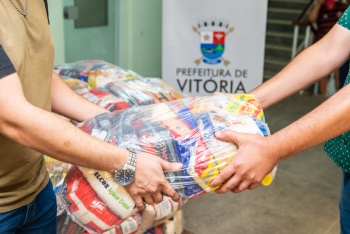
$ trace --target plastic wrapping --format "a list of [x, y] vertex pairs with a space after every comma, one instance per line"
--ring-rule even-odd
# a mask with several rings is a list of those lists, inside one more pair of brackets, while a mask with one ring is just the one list
[[[78, 223], [86, 229], [93, 232], [102, 233], [111, 229], [115, 228], [125, 220], [138, 211], [133, 205], [132, 207], [133, 202], [129, 195], [126, 192], [122, 186], [111, 188], [109, 183], [102, 179], [100, 184], [99, 178], [101, 178], [101, 174], [91, 174], [86, 170], [89, 180], [93, 181], [91, 185], [88, 180], [84, 175], [77, 167], [73, 167], [68, 173], [66, 179], [67, 183], [63, 187], [61, 195], [63, 201], [69, 214], [73, 217], [74, 221]], [[98, 195], [97, 192], [104, 195], [108, 200], [103, 201]], [[103, 190], [99, 191], [102, 186]], [[126, 203], [123, 199], [128, 200]], [[117, 190], [118, 194], [115, 193]], [[113, 201], [109, 203], [108, 201]]]
[[103, 87], [105, 90], [118, 97], [126, 101], [130, 107], [137, 106], [141, 106], [153, 104], [160, 102], [165, 102], [180, 99], [186, 97], [183, 95], [178, 93], [169, 86], [164, 83], [161, 79], [157, 78], [144, 78], [138, 79], [110, 82]]
[[[221, 94], [208, 97], [189, 98], [146, 106], [138, 106], [128, 109], [99, 115], [78, 125], [85, 132], [106, 142], [139, 152], [147, 152], [170, 162], [179, 162], [183, 163], [183, 169], [176, 171], [164, 171], [165, 175], [169, 182], [183, 199], [192, 198], [214, 191], [218, 188], [211, 188], [209, 184], [232, 160], [237, 151], [237, 147], [232, 143], [216, 140], [215, 132], [226, 129], [265, 136], [270, 134], [268, 127], [264, 121], [263, 111], [254, 96], [248, 95], [237, 95]], [[112, 173], [83, 168], [74, 167], [68, 172], [61, 196], [68, 212], [75, 220], [86, 229], [93, 232], [100, 232], [117, 229], [119, 225], [138, 211], [132, 199], [124, 188], [114, 182]], [[142, 215], [139, 231], [146, 231], [150, 226], [155, 225], [158, 218], [164, 221], [169, 215], [173, 215], [176, 210], [171, 210], [166, 216], [156, 217], [153, 207], [148, 206]], [[272, 181], [276, 172], [276, 168], [264, 178], [262, 184], [269, 185]], [[172, 205], [167, 207], [181, 207], [182, 204]], [[159, 215], [162, 212], [155, 212]]]
[[72, 218], [65, 213], [65, 214], [58, 217], [57, 218], [57, 226], [56, 233], [59, 234], [83, 234], [84, 232], [84, 231], [83, 227], [82, 227], [72, 220]]
[[115, 228], [103, 233], [104, 234], [136, 234], [139, 229], [139, 227], [141, 223], [141, 215], [138, 213], [136, 213], [127, 219], [122, 223]]
[[[82, 233], [81, 226], [90, 232], [96, 232], [100, 233], [105, 230], [110, 230], [105, 233], [118, 233], [129, 234], [142, 233], [139, 231], [149, 228], [150, 233], [160, 233], [161, 228], [167, 228], [164, 222], [175, 223], [167, 218], [173, 215], [176, 210], [182, 206], [166, 199], [159, 204], [152, 206], [147, 206], [147, 211], [134, 213], [136, 211], [129, 213], [117, 206], [108, 204], [113, 201], [103, 194], [106, 190], [97, 186], [99, 182], [96, 177], [93, 179], [95, 172], [99, 173], [99, 180], [103, 177], [107, 179], [108, 175], [103, 172], [96, 171], [84, 168], [77, 169], [75, 166], [68, 175], [68, 181], [63, 185], [63, 180], [67, 173], [67, 169], [59, 169], [60, 164], [64, 165], [68, 168], [69, 164], [63, 163], [46, 156], [49, 173], [53, 182], [57, 200], [57, 213], [59, 221], [57, 228], [57, 233]], [[111, 112], [128, 108], [132, 106], [138, 106], [170, 101], [186, 97], [184, 95], [177, 92], [162, 80], [158, 78], [143, 78], [134, 72], [125, 70], [115, 65], [103, 61], [95, 60], [83, 60], [73, 63], [56, 66], [54, 71], [66, 82], [71, 89], [86, 99], [106, 109]], [[114, 195], [114, 199], [119, 195], [121, 199], [126, 198], [127, 201], [122, 200], [125, 207], [132, 203], [127, 198], [129, 196], [114, 186], [116, 193], [109, 192]], [[60, 196], [57, 195], [64, 185], [64, 189]], [[141, 226], [141, 215], [143, 215], [143, 221]], [[172, 209], [165, 209], [165, 207], [172, 207]], [[154, 224], [159, 227], [153, 229]], [[112, 185], [114, 182], [109, 179], [109, 181]], [[68, 216], [64, 210], [65, 208], [68, 212]], [[152, 211], [157, 212], [156, 216]], [[98, 212], [97, 209], [103, 210]], [[186, 201], [184, 199], [181, 204]], [[181, 225], [177, 222], [177, 226]]]
[[61, 77], [70, 88], [74, 91], [79, 94], [86, 92], [87, 92], [92, 88], [84, 81], [72, 78], [62, 77]]
[[111, 111], [123, 109], [134, 106], [140, 106], [152, 104], [160, 102], [165, 102], [180, 99], [186, 96], [177, 92], [172, 87], [168, 85], [162, 80], [158, 78], [144, 78], [132, 71], [123, 69], [115, 65], [99, 60], [83, 60], [72, 63], [55, 66], [54, 71], [76, 92], [85, 98]]
[[[151, 228], [144, 232], [142, 233], [145, 234], [179, 234], [183, 233], [183, 222], [184, 224], [183, 218], [183, 214], [182, 210], [178, 210], [175, 215], [172, 217], [159, 224], [158, 224], [154, 227]], [[140, 232], [136, 234], [141, 234]]]
[[112, 82], [103, 87], [108, 91], [117, 97], [121, 98], [126, 101], [130, 107], [137, 106], [141, 106], [148, 105], [156, 103], [159, 101], [155, 98], [149, 93], [142, 92], [141, 90], [135, 89], [129, 86], [128, 83], [124, 82]]
[[104, 108], [111, 112], [128, 108], [131, 106], [125, 100], [110, 93], [106, 90], [102, 88], [94, 88], [92, 89], [87, 90], [84, 92], [80, 93], [80, 95], [91, 102]]
[[[114, 182], [111, 174], [106, 172], [79, 167], [73, 167], [68, 172], [64, 186], [61, 193], [62, 200], [66, 207], [67, 212], [73, 219], [76, 222], [90, 232], [102, 233], [108, 231], [111, 233], [133, 233], [140, 230], [146, 230], [151, 227], [157, 222], [162, 221], [171, 216], [182, 206], [183, 201], [175, 202], [169, 198], [165, 197], [163, 202], [150, 206], [147, 205], [145, 210], [141, 212], [138, 211], [133, 200], [124, 188], [124, 187]], [[139, 217], [141, 215], [142, 219]]]
[[101, 60], [83, 60], [72, 63], [59, 65], [54, 67], [54, 71], [58, 74], [63, 77], [73, 78], [85, 81], [93, 88], [97, 87], [101, 87], [110, 82], [118, 80], [132, 79], [137, 78], [141, 78], [141, 76], [134, 72], [129, 70], [126, 70], [120, 67]]
[[44, 158], [47, 170], [48, 170], [49, 176], [53, 186], [54, 191], [56, 196], [57, 208], [57, 216], [63, 215], [64, 211], [64, 207], [61, 200], [60, 193], [63, 183], [64, 180], [69, 169], [71, 165], [67, 163], [59, 161], [50, 157], [45, 155]]
[[[215, 138], [215, 132], [225, 129], [231, 129], [235, 131], [266, 136], [270, 134], [268, 127], [263, 121], [264, 116], [260, 106], [253, 96], [245, 95], [238, 95], [234, 96], [222, 94], [206, 97], [190, 98], [147, 106], [131, 108], [121, 112], [100, 115], [81, 124], [82, 130], [100, 139], [124, 148], [132, 149], [138, 152], [148, 152], [170, 162], [182, 162], [184, 166], [183, 170], [165, 172], [168, 179], [182, 197], [191, 197], [200, 195], [206, 192], [211, 192], [215, 189], [209, 187], [210, 182], [228, 165], [237, 151], [237, 147], [231, 143], [220, 141]], [[264, 179], [263, 184], [271, 184], [275, 170]]]
[[185, 96], [175, 91], [172, 87], [167, 85], [165, 82], [158, 78], [136, 78], [132, 80], [128, 80], [114, 81], [106, 84], [102, 87], [92, 88], [85, 82], [81, 80], [63, 77], [62, 77], [65, 82], [77, 93], [86, 99], [112, 112], [123, 109], [135, 106], [142, 106], [161, 102], [165, 102], [184, 98]]
[[155, 98], [160, 102], [165, 102], [180, 99], [185, 98], [185, 95], [177, 92], [170, 86], [163, 81], [162, 79], [156, 78], [141, 78], [143, 79], [139, 79], [125, 80], [124, 82], [130, 90], [134, 89], [149, 94]]
[[62, 162], [58, 160], [52, 158], [48, 156], [44, 156], [46, 166], [52, 183], [55, 188], [63, 178], [65, 178], [70, 166], [70, 164]]
[[141, 234], [145, 232], [149, 229], [158, 225], [164, 223], [170, 218], [174, 216], [180, 209], [187, 200], [180, 200], [179, 202], [175, 202], [168, 197], [164, 197], [163, 201], [157, 204], [150, 205], [146, 205], [146, 209], [142, 211], [141, 222], [140, 226], [137, 232], [139, 234]]

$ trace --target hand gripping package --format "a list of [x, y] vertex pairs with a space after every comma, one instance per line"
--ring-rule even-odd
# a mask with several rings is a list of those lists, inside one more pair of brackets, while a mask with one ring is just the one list
[[186, 200], [182, 200], [175, 202], [165, 196], [161, 203], [152, 205], [146, 205], [146, 209], [142, 211], [137, 210], [134, 202], [123, 186], [121, 186], [115, 183], [110, 173], [81, 167], [73, 166], [69, 171], [66, 177], [66, 181], [62, 189], [61, 194], [62, 200], [68, 213], [72, 219], [86, 230], [91, 233], [130, 234], [135, 234], [142, 233], [141, 230], [146, 230], [158, 224], [175, 215]]
[[[82, 130], [91, 135], [112, 144], [139, 152], [147, 152], [170, 162], [179, 162], [183, 163], [183, 169], [176, 171], [164, 171], [165, 175], [169, 182], [184, 199], [196, 197], [217, 190], [209, 186], [212, 180], [231, 162], [237, 151], [236, 145], [230, 143], [217, 140], [214, 134], [218, 131], [229, 129], [239, 132], [266, 136], [270, 134], [268, 127], [264, 120], [262, 108], [254, 96], [242, 94], [238, 95], [221, 94], [207, 97], [193, 97], [145, 106], [139, 106], [111, 113], [104, 113], [84, 122], [78, 125]], [[89, 230], [100, 232], [112, 229], [137, 212], [134, 202], [124, 188], [113, 181], [113, 174], [84, 168], [74, 168], [67, 175], [62, 195], [62, 199], [66, 206], [67, 211], [81, 224]], [[269, 185], [275, 177], [276, 167], [272, 172], [265, 177], [261, 184]], [[176, 204], [178, 208], [182, 204]]]

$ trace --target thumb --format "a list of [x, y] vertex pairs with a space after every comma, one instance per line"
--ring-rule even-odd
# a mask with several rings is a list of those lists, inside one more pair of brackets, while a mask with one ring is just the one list
[[239, 137], [241, 133], [236, 132], [231, 130], [222, 130], [224, 131], [216, 132], [215, 134], [216, 138], [223, 141], [228, 141], [237, 145], [238, 145], [239, 141]]
[[183, 166], [182, 163], [174, 163], [168, 162], [164, 160], [161, 160], [161, 165], [164, 171], [178, 170], [182, 169]]

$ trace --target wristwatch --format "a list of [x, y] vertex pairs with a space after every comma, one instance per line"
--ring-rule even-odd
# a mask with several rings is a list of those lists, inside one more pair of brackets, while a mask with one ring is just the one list
[[133, 182], [135, 177], [135, 171], [137, 159], [137, 153], [133, 151], [128, 149], [129, 153], [129, 157], [127, 162], [122, 168], [115, 170], [115, 174], [114, 176], [115, 182], [119, 184], [124, 186], [129, 184]]

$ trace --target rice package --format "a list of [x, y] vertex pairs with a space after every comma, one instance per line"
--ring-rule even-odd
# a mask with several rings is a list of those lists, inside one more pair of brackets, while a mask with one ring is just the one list
[[186, 200], [182, 200], [175, 202], [164, 196], [164, 200], [158, 204], [147, 205], [145, 210], [139, 212], [133, 200], [125, 189], [114, 181], [110, 173], [81, 167], [73, 167], [67, 175], [66, 180], [61, 193], [61, 198], [69, 215], [72, 217], [75, 222], [90, 232], [104, 233], [103, 232], [122, 234], [129, 233], [139, 233], [140, 230], [146, 230], [174, 215], [181, 207]]

